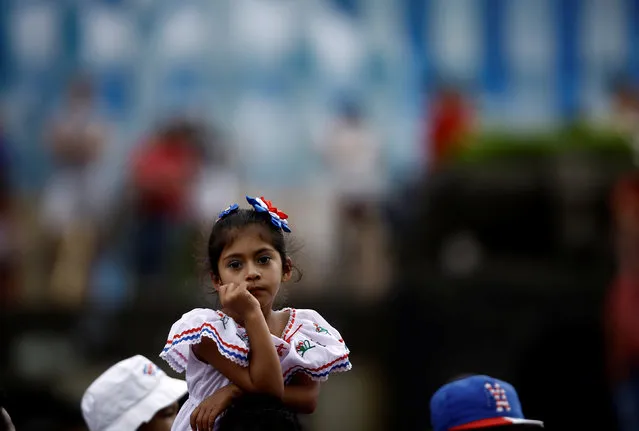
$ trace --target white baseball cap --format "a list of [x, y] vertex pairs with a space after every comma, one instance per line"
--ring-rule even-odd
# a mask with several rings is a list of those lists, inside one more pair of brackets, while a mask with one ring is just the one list
[[95, 380], [84, 393], [81, 403], [82, 413], [90, 431], [135, 431], [143, 424], [151, 420], [157, 412], [177, 401], [188, 392], [186, 382], [168, 376], [152, 362], [144, 356], [137, 355], [121, 361], [111, 367]]

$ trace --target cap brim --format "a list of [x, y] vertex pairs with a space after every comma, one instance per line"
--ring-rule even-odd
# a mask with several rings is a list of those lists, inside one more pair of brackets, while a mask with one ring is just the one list
[[455, 431], [472, 430], [498, 426], [517, 425], [527, 425], [533, 427], [543, 428], [544, 426], [542, 421], [523, 419], [503, 417], [498, 417], [494, 418], [488, 418], [453, 427], [448, 430], [451, 431]]
[[164, 375], [157, 387], [148, 395], [124, 414], [121, 418], [103, 431], [116, 431], [137, 430], [138, 427], [151, 420], [157, 412], [167, 407], [178, 400], [187, 393], [187, 385], [185, 381]]

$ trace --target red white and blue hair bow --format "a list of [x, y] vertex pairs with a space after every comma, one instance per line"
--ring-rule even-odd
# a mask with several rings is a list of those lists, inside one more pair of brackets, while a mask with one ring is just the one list
[[288, 225], [288, 215], [283, 212], [278, 210], [271, 202], [263, 197], [252, 197], [246, 196], [248, 203], [252, 205], [256, 212], [266, 212], [270, 215], [271, 221], [275, 226], [281, 229], [286, 232], [291, 232], [291, 231]]
[[219, 213], [218, 218], [218, 220], [220, 220], [224, 218], [230, 214], [238, 210], [239, 209], [239, 205], [237, 204], [232, 204], [223, 211]]

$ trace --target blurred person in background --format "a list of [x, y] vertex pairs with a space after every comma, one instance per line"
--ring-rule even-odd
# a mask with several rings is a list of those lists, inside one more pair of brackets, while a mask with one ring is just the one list
[[639, 87], [628, 78], [620, 78], [613, 84], [612, 93], [612, 126], [617, 130], [625, 135], [629, 135], [634, 153], [634, 158], [635, 164], [639, 164]]
[[219, 130], [213, 126], [199, 133], [198, 144], [201, 154], [201, 166], [194, 181], [191, 213], [191, 217], [195, 222], [209, 226], [213, 221], [211, 216], [218, 213], [220, 208], [223, 208], [238, 195], [239, 187], [239, 177], [235, 165], [234, 155], [227, 141]]
[[471, 106], [461, 91], [451, 86], [443, 86], [437, 89], [430, 103], [430, 115], [427, 121], [426, 149], [428, 156], [428, 168], [429, 172], [440, 168], [464, 146], [465, 140], [472, 131], [474, 124], [474, 114]]
[[508, 383], [485, 375], [466, 375], [454, 379], [437, 390], [430, 400], [431, 422], [434, 431], [450, 431], [473, 430], [491, 431], [508, 430], [538, 430], [543, 427], [543, 422], [524, 418], [518, 395], [514, 387]]
[[384, 285], [384, 259], [379, 255], [384, 248], [384, 233], [380, 211], [380, 206], [386, 174], [384, 167], [381, 142], [365, 119], [360, 107], [352, 101], [348, 101], [343, 104], [339, 117], [331, 127], [320, 151], [333, 189], [337, 195], [336, 233], [338, 252], [339, 268], [346, 273], [335, 274], [343, 284], [361, 289], [361, 294], [375, 296], [371, 290]]
[[92, 383], [82, 397], [81, 406], [83, 416], [90, 431], [170, 431], [179, 408], [179, 402], [187, 393], [186, 382], [169, 377], [153, 363], [143, 356], [137, 355], [121, 361], [109, 368]]
[[608, 371], [614, 394], [620, 429], [626, 431], [639, 429], [639, 174], [635, 173], [620, 180], [614, 191], [612, 204], [617, 254], [617, 275], [608, 293], [605, 315], [607, 342]]
[[12, 210], [13, 188], [11, 175], [12, 167], [9, 144], [1, 117], [0, 120], [0, 281], [0, 304], [7, 304], [15, 297], [15, 284], [14, 250], [12, 230]]
[[63, 305], [78, 305], [83, 299], [90, 268], [93, 259], [97, 205], [97, 196], [93, 189], [95, 182], [95, 169], [101, 158], [106, 140], [106, 131], [105, 126], [95, 113], [93, 87], [90, 80], [83, 76], [73, 80], [69, 86], [66, 103], [52, 121], [45, 138], [53, 160], [53, 171], [45, 192], [44, 214], [46, 227], [53, 240], [55, 251], [53, 260], [54, 264], [51, 283], [54, 302]]
[[228, 387], [231, 383], [243, 393], [267, 394], [281, 399], [286, 406], [299, 413], [313, 414], [317, 405], [321, 384], [331, 373], [350, 371], [349, 351], [340, 333], [314, 310], [286, 308], [274, 311], [274, 302], [284, 283], [291, 279], [294, 267], [287, 250], [288, 216], [263, 198], [247, 198], [252, 209], [240, 209], [238, 204], [233, 204], [221, 213], [212, 228], [207, 243], [207, 260], [210, 278], [219, 297], [222, 309], [196, 308], [186, 313], [171, 327], [167, 341], [160, 355], [177, 373], [185, 373], [189, 389], [189, 398], [177, 416], [174, 429], [186, 431], [191, 428], [193, 416], [197, 415], [198, 427], [212, 427], [220, 411], [217, 404], [209, 405], [210, 396], [225, 387], [229, 397], [234, 397], [234, 389]]
[[133, 200], [133, 208], [136, 226], [135, 245], [135, 268], [138, 279], [138, 286], [154, 292], [153, 296], [162, 299], [162, 292], [166, 292], [171, 257], [176, 248], [179, 235], [190, 220], [192, 199], [197, 179], [204, 162], [202, 151], [197, 139], [198, 129], [188, 121], [176, 120], [164, 126], [138, 149], [133, 156], [132, 170]]
[[611, 93], [611, 98], [613, 122], [623, 131], [631, 131], [636, 125], [639, 114], [639, 96], [637, 87], [629, 78], [621, 77], [613, 82]]

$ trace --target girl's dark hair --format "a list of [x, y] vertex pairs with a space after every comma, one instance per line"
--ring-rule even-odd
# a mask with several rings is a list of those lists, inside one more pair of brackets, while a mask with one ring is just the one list
[[267, 240], [279, 254], [282, 262], [284, 272], [291, 271], [298, 268], [293, 267], [289, 267], [287, 241], [282, 230], [274, 225], [271, 221], [270, 215], [265, 212], [260, 212], [250, 209], [239, 209], [214, 223], [209, 236], [207, 250], [207, 259], [210, 270], [213, 275], [218, 279], [220, 274], [218, 266], [219, 259], [224, 248], [235, 239], [240, 230], [253, 225], [263, 227], [268, 236]]
[[258, 394], [245, 394], [235, 399], [219, 420], [219, 431], [226, 431], [300, 431], [303, 429], [297, 415], [292, 411], [284, 406], [281, 400], [268, 395]]

